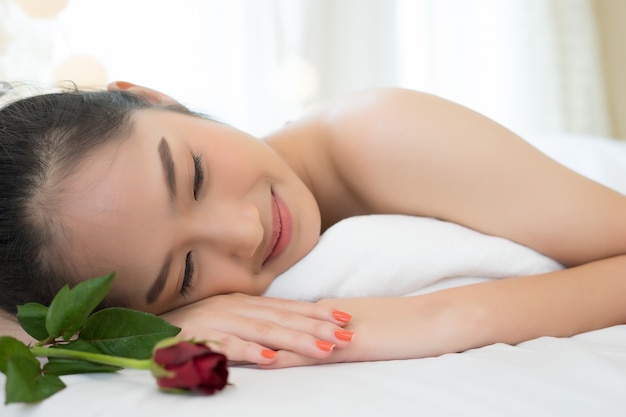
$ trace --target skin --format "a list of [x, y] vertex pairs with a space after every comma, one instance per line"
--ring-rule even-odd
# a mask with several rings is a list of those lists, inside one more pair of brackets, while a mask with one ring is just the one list
[[[115, 265], [116, 279], [112, 292], [132, 308], [159, 314], [214, 295], [237, 292], [259, 295], [265, 291], [274, 278], [309, 252], [319, 238], [320, 216], [315, 199], [308, 189], [278, 155], [266, 144], [242, 132], [212, 121], [167, 111], [137, 111], [130, 138], [86, 160], [64, 184], [61, 199], [67, 203], [61, 214], [65, 228], [72, 231], [67, 243], [71, 252], [79, 255], [72, 258], [72, 264], [85, 276], [100, 276]], [[272, 236], [273, 196], [284, 201], [292, 214], [293, 234], [290, 245], [278, 258], [265, 261]], [[159, 146], [168, 143], [176, 177], [176, 194], [172, 197], [166, 185], [163, 165], [159, 156]], [[147, 295], [168, 255], [172, 258], [164, 288], [155, 302], [147, 302]], [[200, 156], [205, 179], [194, 197], [194, 155]], [[188, 253], [192, 258], [194, 269], [191, 289], [182, 290], [184, 272]]]
[[[114, 290], [134, 307], [157, 313], [183, 328], [185, 335], [222, 342], [217, 346], [233, 360], [251, 362], [269, 368], [333, 362], [414, 358], [456, 352], [497, 342], [514, 343], [544, 335], [566, 336], [626, 322], [626, 281], [620, 275], [626, 268], [626, 198], [561, 166], [495, 122], [462, 107], [429, 95], [401, 89], [378, 89], [353, 95], [317, 110], [258, 141], [233, 128], [184, 116], [152, 111], [138, 112], [131, 138], [87, 161], [64, 185], [71, 202], [62, 213], [71, 232], [67, 244], [78, 269], [88, 277], [117, 270]], [[345, 217], [378, 213], [396, 213], [440, 218], [529, 246], [563, 263], [568, 269], [553, 273], [497, 281], [451, 289], [415, 297], [335, 299], [312, 304], [258, 297], [272, 280], [307, 253], [324, 230]], [[271, 234], [272, 192], [281, 197], [293, 218], [293, 232], [285, 252], [263, 264]], [[167, 138], [177, 167], [177, 199], [170, 201], [157, 149], [162, 136]], [[173, 263], [163, 294], [156, 302], [148, 304], [144, 299], [167, 252], [173, 252]], [[182, 263], [190, 250], [198, 263], [194, 285], [186, 296], [180, 294]], [[191, 151], [200, 153], [206, 166], [205, 187], [194, 200]], [[169, 96], [128, 83], [113, 83], [110, 89], [129, 89], [157, 102], [172, 102]], [[335, 311], [347, 311], [353, 320], [338, 320]], [[320, 349], [318, 341], [329, 342], [335, 349]]]

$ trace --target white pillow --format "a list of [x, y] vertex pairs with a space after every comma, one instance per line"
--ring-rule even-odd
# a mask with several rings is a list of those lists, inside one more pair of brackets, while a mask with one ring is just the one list
[[483, 281], [488, 279], [535, 274], [562, 268], [558, 263], [526, 247], [498, 237], [485, 235], [455, 224], [430, 218], [399, 215], [372, 215], [348, 218], [336, 224], [323, 234], [317, 246], [302, 260], [276, 279], [264, 295], [310, 301], [325, 298], [369, 296], [401, 296], [448, 287]]

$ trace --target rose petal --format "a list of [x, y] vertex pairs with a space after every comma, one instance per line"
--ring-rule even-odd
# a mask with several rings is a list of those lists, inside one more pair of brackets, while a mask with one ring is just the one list
[[180, 342], [174, 345], [158, 349], [154, 352], [153, 361], [175, 376], [163, 377], [156, 375], [158, 385], [164, 389], [182, 389], [192, 391], [198, 391], [210, 394], [222, 389], [227, 385], [228, 374], [227, 359], [225, 355], [214, 352], [206, 345], [200, 343]]
[[214, 353], [211, 355], [207, 355], [199, 357], [194, 360], [197, 369], [202, 380], [201, 385], [205, 392], [217, 390], [221, 390], [227, 383], [228, 376], [227, 363], [225, 356]]
[[153, 360], [158, 364], [162, 365], [175, 364], [182, 364], [194, 357], [211, 351], [207, 346], [200, 344], [196, 344], [188, 342], [181, 342], [166, 348], [157, 349], [153, 356]]
[[202, 380], [196, 369], [192, 361], [177, 367], [172, 367], [168, 370], [175, 373], [175, 376], [168, 378], [158, 378], [158, 385], [165, 388], [177, 388], [191, 390], [198, 390], [202, 382]]

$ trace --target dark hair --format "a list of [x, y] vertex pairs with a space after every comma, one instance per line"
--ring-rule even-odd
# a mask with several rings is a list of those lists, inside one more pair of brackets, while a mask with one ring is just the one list
[[[56, 292], [66, 283], [72, 284], [88, 277], [75, 277], [59, 241], [65, 232], [59, 219], [55, 217], [54, 202], [55, 185], [72, 172], [84, 158], [113, 141], [122, 141], [132, 129], [132, 115], [137, 110], [164, 107], [151, 103], [137, 95], [122, 91], [71, 91], [38, 95], [16, 101], [0, 109], [0, 308], [15, 314], [18, 305], [33, 301], [48, 305]], [[182, 106], [165, 107], [178, 112], [191, 113]]]

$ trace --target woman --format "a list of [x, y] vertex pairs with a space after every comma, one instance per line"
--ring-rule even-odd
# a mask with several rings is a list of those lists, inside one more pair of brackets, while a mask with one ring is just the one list
[[[338, 100], [259, 140], [231, 127], [191, 114], [164, 93], [118, 81], [105, 93], [64, 95], [19, 102], [0, 111], [4, 152], [1, 160], [5, 191], [3, 212], [3, 290], [17, 287], [16, 280], [36, 274], [52, 278], [20, 289], [22, 298], [46, 299], [59, 285], [116, 271], [116, 278], [108, 304], [126, 306], [163, 315], [190, 336], [221, 341], [220, 348], [231, 360], [255, 363], [267, 368], [330, 362], [414, 358], [464, 350], [497, 342], [516, 343], [543, 335], [565, 336], [626, 322], [626, 282], [621, 273], [626, 270], [626, 198], [559, 165], [498, 124], [463, 107], [429, 95], [401, 89], [377, 89]], [[415, 297], [335, 299], [313, 304], [259, 297], [275, 277], [300, 260], [316, 243], [321, 232], [346, 217], [378, 213], [395, 213], [438, 218], [521, 243], [551, 257], [569, 268], [561, 271], [460, 287]], [[23, 136], [35, 137], [33, 151], [24, 150]], [[2, 299], [5, 307], [19, 299], [16, 289], [12, 300]], [[38, 167], [32, 168], [31, 154], [38, 155]], [[26, 249], [15, 252], [16, 240]]]

